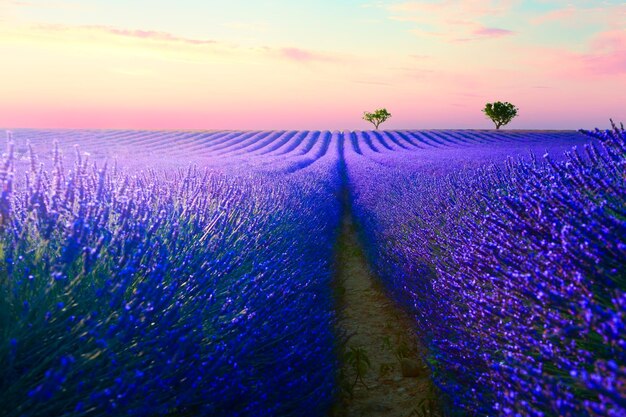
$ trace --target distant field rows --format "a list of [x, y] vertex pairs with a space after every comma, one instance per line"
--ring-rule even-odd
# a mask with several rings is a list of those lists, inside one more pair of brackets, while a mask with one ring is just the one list
[[[292, 173], [308, 167], [323, 157], [336, 157], [338, 152], [366, 157], [384, 163], [385, 155], [392, 154], [413, 165], [417, 160], [426, 161], [436, 152], [439, 161], [442, 154], [459, 160], [468, 159], [469, 155], [487, 155], [494, 161], [500, 161], [508, 155], [528, 154], [529, 149], [541, 153], [546, 148], [562, 145], [564, 150], [574, 145], [585, 143], [588, 139], [576, 131], [487, 131], [475, 130], [373, 131], [245, 131], [146, 131], [124, 130], [47, 130], [19, 129], [14, 132], [18, 162], [29, 162], [27, 143], [31, 144], [35, 152], [44, 164], [51, 161], [53, 144], [56, 140], [66, 157], [73, 152], [72, 146], [77, 145], [82, 155], [96, 162], [108, 161], [110, 165], [116, 161], [122, 165], [158, 168], [179, 167], [187, 163], [227, 170], [241, 170], [242, 166], [261, 171]], [[489, 147], [490, 153], [482, 152]]]

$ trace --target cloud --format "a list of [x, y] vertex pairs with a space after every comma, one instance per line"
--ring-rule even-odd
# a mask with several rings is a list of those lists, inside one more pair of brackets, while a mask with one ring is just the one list
[[595, 51], [613, 52], [617, 52], [621, 51], [623, 54], [626, 50], [626, 28], [621, 30], [608, 30], [597, 34], [590, 40], [590, 48]]
[[598, 33], [592, 37], [588, 43], [587, 52], [583, 53], [574, 53], [570, 55], [579, 63], [581, 72], [586, 75], [604, 76], [609, 75], [626, 75], [626, 28], [619, 30], [608, 30]]
[[482, 17], [492, 15], [502, 15], [508, 13], [513, 5], [515, 4], [515, 0], [504, 0], [500, 1], [484, 0], [446, 0], [436, 1], [431, 0], [429, 1], [408, 1], [387, 5], [386, 7], [390, 12], [411, 13], [414, 15], [418, 13], [443, 14], [450, 16], [459, 16], [466, 20], [471, 20], [475, 17]]
[[620, 30], [608, 30], [595, 34], [589, 41], [587, 45], [587, 51], [582, 53], [563, 51], [561, 55], [574, 64], [576, 70], [574, 75], [589, 76], [622, 76], [626, 75], [626, 29]]
[[536, 46], [526, 48], [522, 55], [532, 56], [535, 68], [545, 68], [545, 72], [559, 78], [582, 80], [588, 80], [592, 78], [616, 76], [621, 77], [626, 76], [626, 30], [608, 30], [596, 34], [588, 41], [585, 50], [581, 52], [562, 48], [552, 48]]
[[514, 32], [510, 30], [498, 28], [481, 27], [471, 32], [475, 35], [487, 37], [499, 37], [503, 36], [512, 35]]
[[565, 78], [583, 79], [612, 76], [623, 76], [626, 72], [626, 3], [592, 2], [569, 1], [559, 7], [528, 19], [530, 24], [536, 26], [547, 25], [552, 30], [569, 31], [574, 32], [580, 30], [588, 31], [591, 27], [595, 29], [595, 33], [589, 36], [583, 44], [577, 43], [567, 47], [555, 48], [543, 47], [539, 45], [534, 46], [534, 51], [528, 51], [539, 65], [549, 72]]
[[498, 38], [514, 34], [513, 30], [497, 27], [488, 26], [482, 22], [486, 20], [492, 21], [507, 16], [515, 3], [515, 0], [508, 0], [496, 2], [489, 0], [444, 0], [440, 1], [427, 1], [423, 2], [411, 1], [390, 4], [386, 6], [379, 6], [385, 8], [389, 14], [389, 19], [405, 22], [410, 22], [416, 24], [408, 31], [418, 37], [433, 38], [445, 42], [457, 42], [476, 41], [494, 38]]
[[294, 62], [302, 63], [325, 62], [335, 62], [344, 61], [345, 57], [342, 58], [328, 54], [317, 52], [296, 47], [286, 47], [278, 48], [266, 47], [265, 50], [272, 56], [281, 59]]
[[214, 40], [196, 39], [177, 36], [167, 32], [136, 29], [124, 29], [107, 26], [99, 26], [95, 25], [89, 26], [75, 26], [53, 25], [48, 24], [46, 25], [39, 25], [39, 28], [54, 31], [72, 31], [77, 30], [81, 31], [94, 32], [122, 37], [166, 42], [173, 43], [181, 43], [191, 45], [211, 45], [218, 43]]
[[281, 56], [289, 60], [301, 62], [317, 60], [316, 56], [310, 52], [299, 48], [281, 48], [280, 51]]
[[478, 17], [493, 16], [501, 16], [507, 14], [511, 9], [516, 1], [512, 0], [493, 1], [489, 0], [448, 0], [434, 1], [409, 1], [391, 4], [384, 6], [389, 12], [402, 14], [417, 18], [429, 19], [431, 17], [446, 17], [463, 21], [471, 21]]
[[131, 30], [100, 27], [95, 26], [94, 29], [101, 29], [115, 35], [145, 39], [150, 39], [162, 41], [175, 42], [197, 45], [216, 44], [216, 40], [209, 40], [195, 39], [175, 36], [166, 32], [139, 30]]
[[14, 28], [13, 36], [21, 41], [42, 42], [54, 42], [66, 44], [81, 44], [93, 49], [97, 43], [118, 50], [129, 49], [147, 51], [158, 51], [158, 57], [174, 60], [189, 58], [194, 61], [210, 59], [215, 56], [224, 59], [230, 58], [247, 62], [257, 62], [264, 59], [303, 63], [336, 63], [345, 62], [354, 58], [343, 55], [324, 53], [296, 47], [273, 46], [255, 47], [249, 47], [230, 42], [224, 42], [217, 40], [186, 37], [169, 32], [141, 29], [122, 28], [98, 25], [77, 25], [39, 24], [31, 27]]
[[353, 83], [369, 85], [385, 86], [389, 86], [393, 85], [393, 84], [386, 82], [373, 81], [359, 80], [354, 80]]
[[453, 42], [467, 42], [488, 39], [492, 39], [499, 38], [515, 34], [515, 32], [507, 29], [495, 28], [481, 27], [477, 27], [471, 31], [471, 36], [467, 37], [452, 38], [448, 39]]
[[549, 23], [566, 21], [570, 21], [571, 19], [577, 11], [577, 9], [571, 6], [570, 7], [552, 10], [531, 18], [530, 21], [531, 24], [537, 25]]
[[584, 7], [579, 5], [569, 4], [564, 7], [551, 10], [533, 17], [529, 18], [529, 23], [533, 25], [554, 25], [556, 24], [571, 27], [587, 26], [592, 23], [602, 25], [606, 27], [624, 27], [624, 21], [626, 21], [626, 3], [616, 4], [599, 4], [599, 2], [594, 2], [592, 7]]

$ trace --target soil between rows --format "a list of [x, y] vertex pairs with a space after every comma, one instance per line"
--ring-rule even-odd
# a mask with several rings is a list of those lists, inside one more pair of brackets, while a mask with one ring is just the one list
[[[373, 417], [377, 416], [400, 417], [440, 416], [436, 391], [428, 371], [421, 358], [423, 350], [414, 331], [411, 318], [388, 298], [382, 286], [370, 270], [363, 251], [350, 210], [345, 206], [337, 249], [337, 275], [335, 283], [337, 303], [338, 334], [345, 335], [341, 352], [343, 362], [340, 371], [341, 396], [330, 416], [337, 417]], [[357, 375], [354, 365], [345, 359], [351, 348], [363, 349], [371, 365], [360, 381], [355, 382]], [[404, 377], [401, 368], [402, 357], [420, 367], [419, 376]]]

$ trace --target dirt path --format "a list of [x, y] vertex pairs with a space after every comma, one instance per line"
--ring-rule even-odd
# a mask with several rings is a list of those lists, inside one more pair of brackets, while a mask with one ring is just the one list
[[[420, 347], [414, 334], [410, 318], [390, 301], [368, 268], [349, 210], [345, 210], [338, 246], [338, 276], [335, 283], [338, 304], [339, 332], [347, 336], [344, 348], [344, 355], [348, 352], [356, 353], [351, 348], [364, 352], [371, 365], [361, 380], [352, 388], [357, 376], [354, 364], [350, 364], [345, 355], [341, 372], [342, 398], [331, 416], [338, 417], [373, 417], [377, 416], [400, 417], [439, 416], [435, 391], [426, 368], [419, 358]], [[419, 376], [403, 377], [401, 358], [405, 358], [405, 365], [414, 365]]]

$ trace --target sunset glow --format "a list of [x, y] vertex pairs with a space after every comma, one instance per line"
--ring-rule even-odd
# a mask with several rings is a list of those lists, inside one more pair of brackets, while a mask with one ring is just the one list
[[510, 101], [520, 108], [519, 116], [510, 124], [509, 129], [567, 129], [607, 127], [609, 118], [626, 122], [626, 3], [619, 1], [523, 1], [519, 0], [365, 1], [272, 1], [108, 1], [100, 0], [80, 1], [0, 0], [0, 127], [195, 129], [367, 129], [362, 112], [385, 106], [393, 115], [384, 128], [491, 128], [491, 123], [480, 111], [487, 101]]

